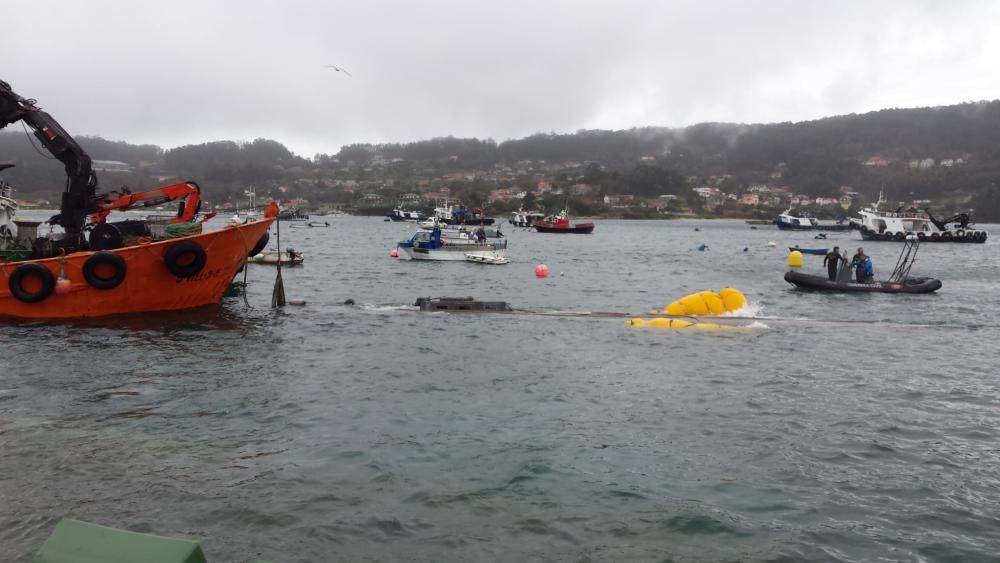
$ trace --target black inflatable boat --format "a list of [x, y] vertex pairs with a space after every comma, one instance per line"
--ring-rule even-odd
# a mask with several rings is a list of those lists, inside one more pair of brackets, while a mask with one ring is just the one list
[[830, 280], [825, 276], [805, 274], [797, 271], [788, 271], [784, 277], [786, 281], [800, 288], [820, 291], [843, 292], [864, 292], [920, 294], [931, 293], [942, 287], [942, 282], [937, 279], [925, 277], [909, 277], [910, 270], [915, 262], [920, 242], [917, 237], [907, 237], [892, 273], [886, 281], [874, 281], [867, 283], [859, 283], [852, 280], [850, 267], [846, 256], [842, 256], [836, 280]]
[[841, 292], [866, 292], [922, 294], [934, 292], [942, 287], [942, 281], [932, 278], [908, 278], [899, 282], [893, 282], [885, 281], [881, 282], [863, 283], [836, 281], [830, 281], [827, 277], [807, 274], [795, 271], [790, 271], [785, 274], [784, 280], [800, 288], [822, 291]]

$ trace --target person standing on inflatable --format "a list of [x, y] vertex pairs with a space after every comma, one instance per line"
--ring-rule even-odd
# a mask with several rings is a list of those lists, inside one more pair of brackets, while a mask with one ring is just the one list
[[863, 248], [858, 248], [858, 252], [852, 259], [851, 265], [856, 268], [856, 277], [858, 283], [871, 283], [873, 279], [873, 264], [871, 258], [865, 255]]
[[831, 252], [827, 253], [824, 259], [824, 264], [828, 270], [828, 277], [830, 281], [836, 281], [837, 277], [838, 267], [839, 262], [846, 259], [839, 254], [839, 247], [835, 246]]

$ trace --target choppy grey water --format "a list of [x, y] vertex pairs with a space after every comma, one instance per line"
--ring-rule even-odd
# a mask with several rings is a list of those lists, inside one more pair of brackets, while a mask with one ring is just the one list
[[[226, 299], [220, 309], [80, 323], [4, 323], [0, 342], [0, 553], [6, 561], [27, 561], [63, 516], [201, 541], [210, 561], [554, 561], [997, 561], [1000, 549], [1000, 404], [997, 381], [1000, 291], [997, 245], [925, 245], [913, 272], [944, 279], [943, 290], [931, 296], [827, 295], [795, 291], [782, 281], [786, 245], [821, 246], [810, 236], [728, 222], [600, 222], [591, 237], [509, 232], [511, 264], [504, 266], [405, 262], [388, 257], [395, 241], [409, 237], [410, 227], [371, 218], [337, 217], [328, 229], [282, 226], [282, 242], [307, 254], [305, 267], [284, 270], [287, 294], [308, 304], [274, 312], [268, 307], [275, 270], [251, 265], [248, 310], [240, 299]], [[465, 295], [511, 301], [516, 307], [637, 312], [658, 309], [688, 291], [740, 287], [765, 321], [747, 331], [684, 333], [630, 329], [619, 319], [423, 314], [404, 308], [420, 295]], [[893, 243], [867, 243], [879, 274], [891, 269], [900, 246]], [[853, 249], [861, 244], [852, 233], [826, 242]], [[554, 275], [538, 281], [532, 271], [542, 261]], [[807, 266], [819, 270], [820, 257], [807, 257]]]

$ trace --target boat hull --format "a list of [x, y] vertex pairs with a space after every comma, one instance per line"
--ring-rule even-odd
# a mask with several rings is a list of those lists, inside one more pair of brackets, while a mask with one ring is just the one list
[[[988, 237], [987, 231], [972, 230], [972, 231], [963, 231], [961, 236], [957, 236], [957, 232], [950, 231], [927, 233], [921, 232], [908, 234], [915, 234], [921, 242], [926, 242], [935, 243], [939, 242], [946, 243], [985, 243]], [[907, 235], [894, 234], [882, 234], [866, 229], [860, 231], [862, 239], [866, 241], [883, 242], [901, 242], [905, 241]], [[966, 236], [966, 232], [973, 233], [972, 237]]]
[[542, 224], [540, 223], [536, 223], [533, 225], [537, 232], [544, 233], [582, 234], [591, 234], [594, 229], [594, 224], [590, 223], [584, 223], [576, 224], [570, 227], [560, 227]]
[[495, 257], [497, 259], [506, 258], [506, 253], [505, 249], [498, 249], [490, 245], [486, 246], [478, 245], [449, 245], [439, 249], [430, 249], [399, 246], [411, 260], [439, 261], [468, 261], [466, 256], [473, 253], [479, 255]]
[[789, 247], [789, 251], [797, 251], [803, 254], [816, 255], [825, 255], [828, 253], [828, 249], [824, 248], [820, 249], [813, 249], [803, 248]]
[[861, 292], [872, 293], [899, 293], [920, 294], [931, 293], [941, 288], [942, 284], [940, 280], [929, 278], [912, 278], [903, 283], [876, 282], [863, 284], [852, 282], [842, 282], [830, 281], [828, 278], [789, 270], [784, 277], [785, 281], [799, 288], [812, 290], [845, 293]]
[[[219, 230], [181, 238], [120, 248], [113, 251], [125, 261], [126, 270], [123, 282], [111, 289], [97, 289], [87, 282], [83, 273], [83, 265], [94, 252], [77, 252], [66, 257], [65, 273], [70, 282], [69, 291], [63, 294], [54, 292], [36, 303], [24, 303], [12, 294], [9, 280], [15, 269], [25, 264], [38, 264], [59, 278], [61, 258], [55, 258], [0, 264], [0, 316], [27, 319], [69, 319], [189, 309], [218, 303], [243, 264], [249, 252], [275, 219], [264, 219], [239, 225], [228, 225]], [[205, 251], [206, 263], [197, 275], [190, 277], [177, 277], [166, 268], [165, 255], [170, 248], [184, 241], [194, 242]]]

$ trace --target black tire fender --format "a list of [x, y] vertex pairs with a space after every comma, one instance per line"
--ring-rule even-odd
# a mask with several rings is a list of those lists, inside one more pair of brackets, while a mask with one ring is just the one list
[[[166, 252], [164, 256], [164, 262], [167, 269], [175, 276], [181, 278], [187, 278], [192, 277], [200, 273], [205, 266], [207, 261], [207, 256], [203, 248], [193, 241], [187, 240], [176, 244], [170, 247]], [[188, 255], [194, 256], [189, 263], [182, 263], [181, 258]]]
[[[110, 290], [120, 285], [125, 279], [127, 272], [127, 264], [118, 254], [108, 251], [100, 251], [91, 255], [84, 263], [82, 269], [84, 277], [88, 284], [97, 289], [104, 290]], [[103, 263], [108, 264], [114, 267], [115, 273], [109, 278], [100, 277], [96, 272], [97, 266]]]
[[[39, 302], [47, 298], [54, 291], [55, 285], [55, 279], [52, 273], [46, 268], [38, 264], [33, 263], [18, 265], [11, 274], [8, 280], [8, 286], [12, 295], [19, 300], [25, 303], [34, 303]], [[41, 286], [36, 292], [29, 292], [24, 289], [22, 283], [27, 276], [35, 276], [40, 280]]]
[[257, 242], [248, 253], [248, 257], [253, 257], [261, 253], [269, 242], [270, 236], [268, 231], [265, 231]]

